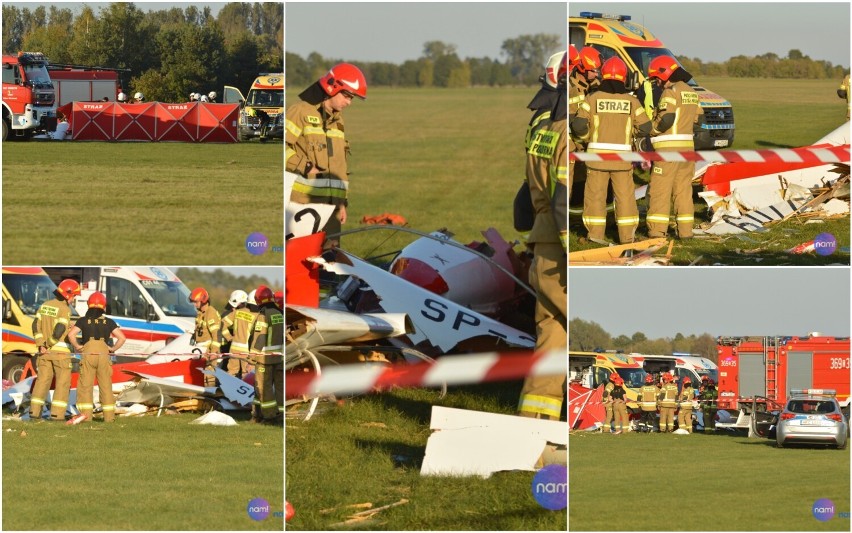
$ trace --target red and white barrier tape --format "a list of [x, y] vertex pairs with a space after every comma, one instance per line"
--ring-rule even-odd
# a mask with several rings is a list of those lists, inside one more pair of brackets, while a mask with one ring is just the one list
[[626, 152], [606, 153], [571, 152], [570, 159], [590, 162], [622, 161], [629, 162], [658, 161], [675, 162], [694, 162], [701, 161], [725, 163], [809, 163], [850, 163], [850, 144], [837, 146], [811, 147], [803, 147], [788, 149], [745, 150], [711, 151]]
[[467, 355], [444, 356], [431, 363], [388, 365], [353, 364], [325, 367], [320, 376], [312, 372], [286, 374], [285, 393], [288, 398], [329, 394], [362, 394], [395, 386], [404, 387], [439, 387], [444, 384], [451, 385], [473, 384], [486, 382], [519, 379], [528, 376], [567, 375], [567, 354], [565, 349], [539, 353], [525, 352], [508, 354], [495, 352]]

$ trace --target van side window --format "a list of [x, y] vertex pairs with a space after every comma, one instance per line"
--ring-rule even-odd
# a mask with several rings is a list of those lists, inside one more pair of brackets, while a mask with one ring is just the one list
[[116, 278], [106, 277], [107, 314], [122, 317], [145, 319], [144, 306], [140, 306], [140, 302], [144, 302], [144, 298], [139, 289], [127, 280]]

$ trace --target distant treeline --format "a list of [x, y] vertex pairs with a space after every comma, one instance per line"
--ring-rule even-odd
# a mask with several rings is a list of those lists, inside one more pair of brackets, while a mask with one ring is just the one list
[[[370, 86], [411, 87], [437, 87], [460, 88], [475, 86], [534, 85], [543, 73], [545, 63], [549, 57], [560, 49], [565, 38], [552, 34], [535, 34], [506, 39], [501, 47], [502, 62], [488, 57], [460, 59], [455, 45], [437, 41], [424, 42], [422, 57], [398, 64], [387, 62], [365, 62], [351, 61], [363, 71]], [[314, 51], [306, 59], [294, 53], [286, 52], [286, 76], [288, 87], [301, 87], [309, 85], [327, 72], [331, 67], [345, 59], [325, 58]]]
[[796, 49], [792, 49], [784, 59], [773, 53], [768, 53], [754, 57], [741, 55], [731, 58], [724, 62], [704, 62], [697, 58], [681, 57], [677, 58], [686, 70], [695, 76], [720, 76], [762, 78], [823, 79], [842, 79], [850, 70], [827, 61], [812, 59]]
[[263, 277], [255, 275], [249, 276], [238, 276], [222, 269], [217, 269], [211, 272], [189, 267], [181, 267], [176, 270], [176, 274], [190, 291], [198, 287], [203, 287], [208, 292], [212, 305], [221, 313], [225, 307], [232, 291], [239, 289], [249, 293], [262, 284], [270, 287], [274, 291], [284, 289], [274, 283], [281, 283], [281, 280], [269, 280]]
[[716, 338], [707, 333], [687, 336], [678, 333], [672, 338], [649, 339], [643, 332], [636, 332], [632, 336], [620, 335], [614, 338], [598, 324], [594, 322], [589, 322], [576, 318], [569, 321], [569, 351], [621, 350], [626, 353], [640, 353], [645, 354], [668, 355], [676, 352], [681, 353], [688, 353], [705, 357], [715, 362], [717, 359]]
[[98, 8], [97, 14], [85, 3], [77, 16], [60, 4], [21, 9], [3, 4], [2, 46], [4, 54], [15, 54], [19, 51], [43, 52], [54, 63], [129, 69], [130, 73], [121, 76], [125, 92], [142, 91], [147, 100], [179, 102], [187, 100], [190, 93], [216, 91], [221, 95], [224, 84], [236, 86], [245, 93], [259, 72], [281, 72], [283, 68], [283, 3], [227, 3], [214, 18], [209, 7], [201, 9], [192, 6], [182, 9], [176, 7], [143, 13], [132, 3], [115, 2]]

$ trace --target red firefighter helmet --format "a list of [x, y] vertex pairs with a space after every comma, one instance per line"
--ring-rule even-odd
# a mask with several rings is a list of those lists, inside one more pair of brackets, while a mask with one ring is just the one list
[[658, 78], [664, 82], [668, 81], [674, 71], [680, 67], [672, 56], [663, 55], [655, 58], [650, 62], [648, 69], [648, 78]]
[[572, 43], [569, 47], [569, 66], [572, 71], [577, 65], [579, 61], [579, 53], [575, 46]]
[[579, 59], [577, 65], [578, 70], [583, 73], [600, 69], [601, 65], [601, 59], [600, 52], [592, 47], [588, 46], [579, 51]]
[[688, 385], [691, 384], [691, 379], [689, 376], [685, 376], [682, 381], [683, 386], [684, 385]]
[[284, 303], [284, 295], [283, 291], [279, 290], [280, 291], [275, 291], [274, 296], [275, 305], [280, 309], [283, 309]]
[[624, 83], [627, 77], [627, 68], [624, 62], [619, 57], [612, 57], [603, 64], [601, 71], [603, 80], [610, 79]]
[[260, 285], [257, 289], [255, 295], [255, 300], [258, 305], [263, 305], [274, 301], [274, 296], [272, 290], [268, 287], [264, 285]]
[[662, 377], [664, 383], [670, 383], [673, 381], [673, 377], [671, 373], [665, 372]]
[[648, 384], [652, 384], [654, 380], [652, 374], [646, 374], [645, 379], [645, 383]]
[[63, 296], [64, 299], [68, 301], [81, 294], [81, 290], [80, 286], [78, 282], [72, 279], [65, 279], [58, 285], [56, 291]]
[[716, 384], [714, 380], [712, 379], [708, 379], [707, 384], [709, 386], [715, 386]]
[[98, 309], [105, 310], [106, 306], [106, 298], [104, 294], [100, 292], [93, 292], [89, 297], [87, 301], [88, 307]]
[[334, 96], [342, 91], [347, 92], [362, 99], [366, 99], [367, 91], [367, 82], [361, 70], [357, 67], [349, 63], [340, 63], [332, 68], [329, 72], [319, 79], [319, 83], [328, 96]]
[[616, 376], [616, 377], [613, 381], [614, 384], [617, 385], [623, 385], [624, 381], [620, 376]]
[[206, 304], [209, 300], [209, 295], [207, 291], [202, 287], [198, 287], [192, 291], [189, 297], [190, 304], [197, 302], [202, 304]]
[[620, 377], [618, 373], [613, 371], [610, 375], [609, 378], [611, 382], [613, 382], [618, 378]]

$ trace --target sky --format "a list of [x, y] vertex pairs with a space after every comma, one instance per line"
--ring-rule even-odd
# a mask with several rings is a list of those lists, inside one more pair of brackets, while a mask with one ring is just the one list
[[755, 3], [682, 1], [673, 3], [627, 2], [570, 2], [569, 16], [577, 16], [583, 11], [630, 15], [633, 22], [643, 26], [657, 37], [675, 54], [708, 61], [721, 62], [738, 55], [755, 56], [772, 52], [783, 58], [793, 48], [816, 60], [825, 60], [848, 68], [850, 64], [850, 2], [802, 3], [792, 2]]
[[288, 2], [285, 7], [285, 50], [305, 58], [313, 51], [327, 58], [355, 61], [384, 61], [398, 64], [421, 57], [424, 42], [439, 41], [455, 45], [458, 57], [487, 57], [497, 60], [506, 60], [500, 55], [502, 43], [507, 39], [527, 34], [547, 33], [561, 35], [566, 48], [566, 1], [535, 3], [493, 2], [464, 2], [442, 3], [438, 2], [316, 3]]
[[850, 337], [850, 269], [845, 267], [722, 267], [602, 268], [578, 267], [570, 269], [568, 286], [569, 302], [569, 320], [576, 318], [597, 323], [614, 337], [642, 332], [649, 338], [673, 337], [678, 333], [685, 335], [708, 333], [713, 336], [738, 336], [755, 335], [804, 336], [813, 331], [832, 336]]

